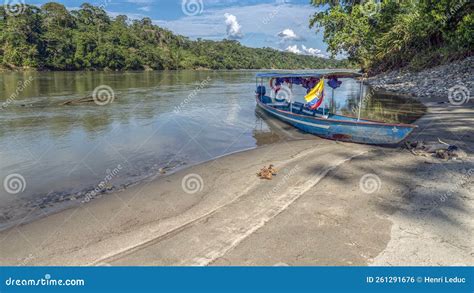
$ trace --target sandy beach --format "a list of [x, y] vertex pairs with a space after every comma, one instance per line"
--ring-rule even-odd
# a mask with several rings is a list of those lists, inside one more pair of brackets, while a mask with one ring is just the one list
[[[103, 195], [79, 206], [0, 232], [1, 249], [0, 264], [17, 266], [44, 265], [188, 265], [196, 266], [215, 265], [416, 265], [474, 265], [472, 230], [474, 226], [473, 177], [474, 109], [472, 101], [460, 107], [451, 106], [445, 98], [421, 100], [428, 106], [428, 113], [417, 122], [419, 127], [408, 140], [444, 141], [458, 146], [468, 154], [467, 158], [448, 161], [432, 157], [415, 156], [408, 150], [398, 147], [387, 148], [331, 141], [300, 133], [287, 125], [274, 122], [289, 139], [275, 144], [219, 158], [158, 179], [149, 181], [119, 192]], [[279, 173], [271, 180], [261, 180], [255, 174], [268, 163], [275, 165]]]

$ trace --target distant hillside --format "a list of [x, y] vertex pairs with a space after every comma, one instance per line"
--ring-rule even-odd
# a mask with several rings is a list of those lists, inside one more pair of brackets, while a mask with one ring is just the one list
[[96, 70], [187, 69], [205, 68], [210, 69], [255, 69], [264, 68], [287, 69], [314, 68], [332, 68], [347, 66], [346, 62], [284, 52], [268, 48], [258, 49], [245, 47], [236, 41], [225, 40], [217, 42], [204, 40], [192, 41], [153, 24], [150, 18], [130, 21], [125, 15], [110, 18], [103, 9], [84, 3], [79, 10], [69, 11], [62, 5], [57, 3], [48, 3], [40, 7], [27, 5], [21, 7], [21, 12], [16, 16], [10, 11], [12, 7], [0, 6], [0, 64], [7, 68], [33, 68], [51, 70]]

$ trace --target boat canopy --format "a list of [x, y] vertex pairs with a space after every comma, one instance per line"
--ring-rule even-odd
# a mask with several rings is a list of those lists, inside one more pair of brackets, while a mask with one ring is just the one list
[[329, 77], [334, 78], [353, 78], [362, 76], [362, 74], [361, 73], [353, 72], [330, 72], [326, 73], [257, 73], [256, 76], [258, 78], [312, 78], [310, 77], [319, 78]]

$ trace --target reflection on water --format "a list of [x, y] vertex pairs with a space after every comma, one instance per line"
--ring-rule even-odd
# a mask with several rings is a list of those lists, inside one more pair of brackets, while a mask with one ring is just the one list
[[[40, 209], [55, 208], [59, 203], [76, 205], [87, 192], [95, 189], [105, 178], [113, 177], [99, 188], [110, 191], [121, 188], [152, 176], [158, 176], [188, 165], [204, 161], [233, 152], [287, 139], [287, 131], [280, 128], [276, 122], [255, 110], [254, 91], [255, 83], [253, 71], [181, 71], [177, 72], [133, 72], [123, 73], [77, 72], [0, 73], [0, 103], [4, 103], [4, 109], [0, 111], [0, 141], [1, 179], [12, 173], [22, 174], [27, 184], [24, 191], [13, 195], [0, 188], [0, 225], [16, 219], [23, 214]], [[373, 96], [363, 101], [362, 116], [381, 120], [411, 122], [419, 116], [414, 112], [421, 111], [418, 104], [393, 97]], [[350, 115], [358, 105], [359, 85], [351, 80], [344, 80], [343, 86], [337, 90], [334, 100], [335, 111]], [[68, 100], [89, 96], [98, 85], [107, 85], [113, 88], [116, 97], [113, 103], [103, 106], [93, 104], [61, 105]], [[33, 81], [18, 92], [18, 84], [31, 77]], [[302, 99], [304, 92], [295, 88], [296, 99]], [[110, 175], [120, 164], [121, 168], [117, 174]], [[201, 81], [210, 80], [205, 86], [201, 86]]]
[[413, 123], [425, 113], [426, 107], [412, 98], [406, 97], [402, 99], [398, 96], [386, 93], [377, 93], [368, 88], [364, 88], [361, 108], [360, 105], [360, 96], [353, 94], [348, 96], [348, 98], [343, 102], [344, 106], [338, 105], [337, 112], [344, 115], [354, 116], [358, 116], [359, 108], [361, 109], [361, 117], [368, 119], [396, 123]]

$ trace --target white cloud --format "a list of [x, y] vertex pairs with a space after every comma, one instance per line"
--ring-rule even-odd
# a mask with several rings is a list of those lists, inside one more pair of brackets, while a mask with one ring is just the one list
[[302, 45], [302, 51], [308, 55], [316, 56], [318, 57], [325, 58], [326, 56], [327, 55], [323, 54], [321, 50], [316, 48], [308, 48], [304, 45]]
[[282, 31], [278, 33], [278, 35], [282, 40], [287, 41], [302, 41], [306, 40], [302, 37], [296, 34], [292, 29], [287, 28]]
[[[240, 25], [245, 28], [245, 32], [246, 36], [260, 34], [265, 34], [275, 42], [279, 42], [279, 38], [274, 38], [278, 33], [289, 27], [298, 28], [298, 31], [306, 35], [315, 33], [308, 28], [308, 19], [315, 12], [308, 9], [309, 6], [284, 4], [277, 6], [273, 4], [259, 4], [257, 5], [229, 7], [225, 8], [209, 9], [205, 6], [204, 13], [196, 16], [184, 16], [178, 19], [172, 20], [154, 20], [155, 24], [165, 27], [177, 33], [195, 38], [200, 37], [215, 37], [220, 34], [221, 39], [226, 36], [225, 26], [219, 26], [222, 21], [222, 14], [228, 13], [236, 16]], [[295, 18], [295, 15], [300, 15], [300, 18]]]
[[226, 27], [228, 26], [223, 22], [223, 15], [227, 13], [235, 16], [241, 28], [241, 34], [245, 31], [245, 35], [241, 40], [242, 44], [253, 47], [271, 47], [281, 50], [285, 50], [289, 45], [293, 45], [295, 41], [284, 41], [278, 34], [290, 28], [298, 36], [305, 38], [305, 45], [309, 47], [326, 49], [326, 45], [323, 41], [323, 30], [315, 34], [315, 30], [308, 27], [308, 20], [317, 10], [308, 4], [302, 5], [295, 5], [282, 0], [275, 3], [258, 4], [245, 6], [239, 5], [229, 7], [215, 6], [210, 6], [208, 1], [213, 1], [217, 2], [225, 0], [206, 0], [203, 13], [195, 16], [188, 16], [184, 15], [176, 19], [168, 20], [154, 20], [154, 24], [167, 28], [174, 32], [194, 39], [199, 38], [215, 40], [221, 40], [227, 37]]
[[287, 47], [286, 50], [286, 51], [297, 54], [301, 54], [303, 53], [300, 49], [299, 50], [297, 45], [296, 45], [291, 45]]
[[142, 7], [138, 8], [138, 10], [144, 11], [147, 12], [151, 11], [151, 7], [147, 6]]
[[232, 14], [226, 13], [224, 15], [226, 19], [225, 20], [227, 36], [228, 37], [232, 39], [239, 39], [243, 38], [243, 35], [241, 31], [242, 26], [239, 23], [236, 16]]
[[327, 58], [327, 56], [326, 55], [322, 53], [322, 51], [316, 48], [309, 48], [304, 45], [303, 44], [301, 49], [298, 48], [298, 45], [289, 45], [285, 50], [285, 51], [297, 54], [304, 55], [309, 55], [322, 58]]

